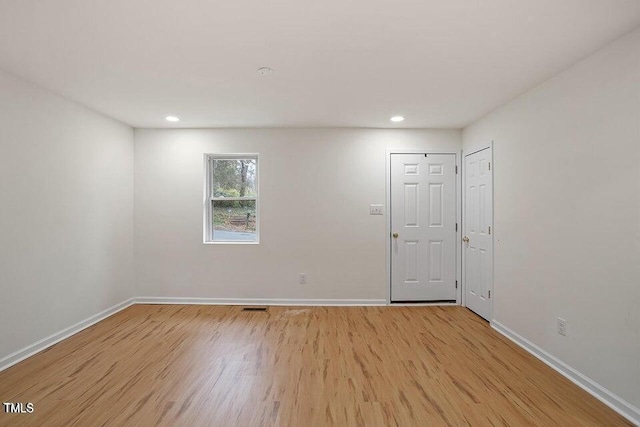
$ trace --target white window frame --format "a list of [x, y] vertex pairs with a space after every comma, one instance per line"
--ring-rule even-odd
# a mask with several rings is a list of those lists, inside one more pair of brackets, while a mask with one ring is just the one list
[[[219, 244], [226, 245], [230, 244], [251, 245], [259, 244], [260, 238], [260, 206], [259, 177], [260, 165], [258, 153], [230, 153], [218, 154], [204, 153], [204, 191], [203, 214], [203, 244]], [[241, 200], [255, 200], [256, 204], [256, 241], [213, 241], [213, 212], [212, 205], [215, 200], [226, 200], [230, 201]], [[256, 162], [256, 176], [255, 187], [256, 197], [217, 198], [213, 197], [213, 160], [243, 160], [246, 159], [254, 159]]]

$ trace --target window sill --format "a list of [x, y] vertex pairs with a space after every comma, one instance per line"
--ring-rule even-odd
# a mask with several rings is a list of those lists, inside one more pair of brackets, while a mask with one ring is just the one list
[[203, 244], [208, 245], [258, 245], [259, 241], [252, 242], [248, 241], [243, 242], [241, 241], [215, 241], [217, 242], [211, 241], [204, 241]]

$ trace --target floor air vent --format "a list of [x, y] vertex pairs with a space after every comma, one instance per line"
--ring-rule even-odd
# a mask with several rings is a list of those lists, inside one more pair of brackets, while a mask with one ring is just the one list
[[251, 306], [249, 307], [245, 307], [241, 310], [244, 311], [252, 311], [265, 312], [269, 309], [266, 307], [255, 306]]

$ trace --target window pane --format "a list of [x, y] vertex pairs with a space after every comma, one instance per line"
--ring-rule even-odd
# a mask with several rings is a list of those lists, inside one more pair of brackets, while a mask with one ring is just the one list
[[213, 241], [256, 241], [256, 200], [234, 201], [221, 201], [217, 200], [212, 202], [213, 218]]
[[256, 159], [234, 159], [230, 160], [224, 159], [217, 159], [213, 161], [213, 197], [256, 197]]

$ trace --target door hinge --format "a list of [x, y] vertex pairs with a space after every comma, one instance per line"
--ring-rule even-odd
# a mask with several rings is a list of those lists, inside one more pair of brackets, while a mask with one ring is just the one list
[[456, 164], [455, 169], [455, 173], [458, 174], [458, 167]]
[[488, 170], [491, 170], [491, 162], [488, 162]]
[[456, 279], [455, 283], [455, 287], [457, 290], [458, 286], [458, 282]]
[[489, 226], [488, 229], [488, 234], [491, 235], [491, 226]]
[[491, 292], [489, 289], [488, 293], [488, 297], [490, 300], [491, 296]]
[[457, 233], [458, 229], [458, 223], [456, 223], [455, 226], [455, 230]]

